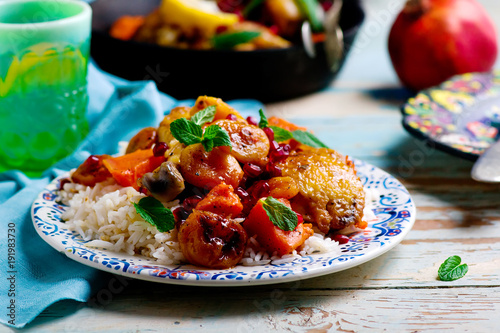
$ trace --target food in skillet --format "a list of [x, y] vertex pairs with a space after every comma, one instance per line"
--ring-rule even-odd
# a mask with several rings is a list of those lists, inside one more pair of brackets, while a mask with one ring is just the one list
[[142, 130], [129, 141], [125, 154], [117, 157], [107, 155], [91, 156], [71, 174], [71, 178], [63, 182], [60, 194], [62, 201], [69, 206], [63, 215], [70, 228], [80, 233], [88, 246], [143, 255], [156, 259], [161, 264], [189, 263], [210, 268], [229, 268], [238, 264], [251, 265], [288, 261], [313, 253], [338, 251], [338, 235], [366, 228], [365, 193], [352, 162], [334, 150], [326, 148], [317, 138], [302, 128], [276, 117], [266, 118], [262, 111], [260, 122], [252, 117], [246, 119], [222, 100], [201, 95], [193, 107], [176, 107], [164, 118], [158, 128], [149, 127]]
[[124, 16], [119, 18], [110, 29], [110, 35], [118, 39], [142, 41], [170, 47], [197, 49], [231, 49], [245, 51], [260, 49], [286, 48], [300, 41], [300, 33], [303, 22], [308, 21], [314, 30], [313, 40], [319, 41], [324, 39], [322, 20], [325, 11], [330, 8], [333, 2], [329, 0], [323, 0], [319, 2], [315, 0], [243, 0], [239, 1], [225, 0], [212, 1], [208, 0], [163, 0], [157, 9], [145, 17], [139, 16]]

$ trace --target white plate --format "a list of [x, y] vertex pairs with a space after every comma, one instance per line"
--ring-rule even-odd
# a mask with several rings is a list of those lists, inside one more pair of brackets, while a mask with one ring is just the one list
[[188, 265], [158, 265], [151, 259], [141, 256], [131, 256], [125, 253], [94, 249], [85, 247], [85, 241], [75, 232], [70, 231], [60, 217], [66, 207], [55, 201], [59, 182], [57, 178], [43, 190], [32, 205], [32, 219], [38, 234], [50, 245], [70, 258], [89, 266], [105, 271], [133, 278], [157, 282], [188, 285], [231, 286], [282, 283], [338, 272], [364, 263], [388, 251], [401, 242], [415, 222], [415, 206], [406, 188], [392, 176], [377, 168], [361, 161], [355, 160], [357, 171], [365, 188], [377, 190], [381, 197], [371, 203], [378, 220], [369, 224], [367, 229], [352, 236], [349, 242], [341, 247], [341, 255], [333, 254], [316, 254], [305, 256], [290, 263], [275, 265], [270, 264], [261, 266], [243, 266], [239, 265], [232, 269], [216, 270]]

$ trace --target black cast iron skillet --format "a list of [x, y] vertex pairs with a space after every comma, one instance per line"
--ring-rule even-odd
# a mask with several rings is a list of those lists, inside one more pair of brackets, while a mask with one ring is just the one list
[[[329, 68], [322, 42], [316, 44], [316, 58], [310, 58], [300, 44], [286, 49], [261, 50], [241, 52], [226, 50], [193, 50], [179, 49], [132, 41], [123, 41], [110, 37], [107, 32], [112, 23], [121, 15], [146, 15], [159, 5], [160, 0], [97, 0], [92, 3], [93, 12], [91, 54], [98, 65], [105, 71], [130, 80], [154, 80], [160, 90], [178, 99], [194, 98], [200, 95], [210, 95], [225, 99], [244, 98], [254, 98], [266, 102], [282, 100], [310, 93], [326, 87], [335, 77], [338, 71], [332, 72]], [[344, 0], [344, 5], [341, 12], [340, 25], [344, 35], [344, 50], [343, 63], [358, 30], [364, 18], [364, 13], [358, 0]]]

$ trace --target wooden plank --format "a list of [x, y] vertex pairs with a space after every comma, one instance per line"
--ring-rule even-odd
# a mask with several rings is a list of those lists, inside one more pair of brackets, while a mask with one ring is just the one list
[[[304, 281], [305, 284], [318, 288], [340, 289], [387, 288], [436, 287], [481, 286], [500, 286], [500, 238], [483, 238], [474, 243], [467, 239], [449, 239], [440, 241], [425, 239], [404, 240], [401, 244], [386, 254], [362, 265], [342, 272]], [[450, 255], [459, 255], [463, 261], [469, 265], [469, 271], [465, 277], [459, 280], [451, 282], [445, 282], [437, 280], [437, 272], [441, 263]]]
[[[407, 240], [388, 253], [365, 264], [346, 271], [317, 278], [277, 285], [235, 288], [200, 288], [164, 285], [131, 280], [126, 281], [126, 288], [108, 298], [100, 297], [104, 304], [93, 309], [81, 308], [73, 303], [57, 304], [41, 315], [36, 321], [40, 323], [33, 331], [44, 332], [45, 325], [55, 332], [62, 331], [79, 332], [80, 327], [74, 327], [75, 323], [88, 322], [100, 322], [90, 326], [87, 331], [120, 331], [128, 328], [132, 330], [147, 327], [155, 330], [176, 329], [181, 330], [199, 328], [216, 331], [222, 327], [232, 331], [237, 328], [234, 321], [248, 321], [256, 326], [249, 330], [260, 329], [266, 331], [275, 324], [279, 329], [296, 331], [292, 327], [300, 322], [300, 311], [310, 311], [316, 317], [323, 313], [336, 314], [336, 319], [330, 329], [347, 329], [358, 331], [365, 325], [364, 329], [378, 329], [382, 327], [392, 327], [387, 320], [379, 322], [378, 316], [388, 316], [391, 308], [401, 316], [400, 302], [409, 307], [428, 307], [429, 301], [419, 303], [426, 298], [400, 299], [405, 296], [424, 294], [420, 297], [442, 297], [456, 299], [465, 308], [446, 308], [446, 304], [436, 305], [436, 309], [426, 311], [432, 314], [439, 309], [448, 314], [439, 319], [419, 318], [427, 323], [436, 324], [436, 328], [443, 327], [452, 318], [452, 311], [467, 311], [480, 305], [464, 303], [461, 299], [465, 291], [472, 293], [469, 303], [488, 302], [497, 309], [500, 286], [500, 240], [484, 238], [479, 244], [462, 239], [437, 242], [433, 240]], [[469, 265], [469, 273], [462, 279], [451, 282], [437, 281], [437, 271], [442, 261], [451, 254], [460, 255]], [[254, 308], [263, 309], [274, 306], [271, 297], [291, 299], [291, 303], [282, 309], [287, 316], [257, 315]], [[417, 329], [416, 322], [407, 322], [405, 318], [399, 318], [399, 324]], [[347, 297], [345, 304], [337, 300], [344, 295], [349, 295], [360, 304], [356, 305]], [[321, 329], [325, 323], [321, 321], [307, 328]], [[359, 313], [371, 320], [354, 320]], [[111, 276], [110, 284], [116, 286], [117, 280]], [[490, 299], [492, 289], [497, 297]], [[472, 325], [473, 319], [466, 323]], [[453, 324], [449, 329], [458, 327]], [[452, 290], [448, 295], [445, 290]]]
[[[270, 331], [285, 332], [421, 332], [465, 331], [476, 332], [496, 332], [500, 323], [498, 316], [500, 312], [500, 288], [445, 288], [350, 290], [303, 290], [298, 283], [274, 288], [204, 289], [151, 285], [149, 291], [144, 288], [139, 292], [119, 294], [103, 307], [74, 309], [68, 314], [68, 304], [61, 303], [51, 308], [52, 314], [63, 313], [67, 315], [63, 318], [40, 318], [24, 331], [29, 332], [136, 332], [140, 331], [157, 332], [178, 332], [200, 330], [204, 332], [266, 332]], [[146, 303], [144, 293], [148, 291]]]

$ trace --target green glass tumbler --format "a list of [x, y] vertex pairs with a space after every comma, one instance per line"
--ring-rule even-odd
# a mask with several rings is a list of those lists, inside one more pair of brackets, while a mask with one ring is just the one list
[[0, 172], [13, 169], [24, 171], [28, 176], [38, 176], [57, 161], [72, 153], [88, 132], [86, 113], [88, 99], [86, 85], [86, 78], [90, 44], [91, 7], [83, 1], [63, 0], [1, 0], [0, 5]]

